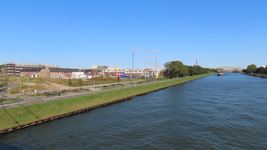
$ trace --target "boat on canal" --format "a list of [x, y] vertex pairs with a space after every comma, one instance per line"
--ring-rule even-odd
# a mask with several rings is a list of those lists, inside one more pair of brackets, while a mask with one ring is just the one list
[[219, 78], [220, 77], [223, 76], [223, 73], [218, 73]]

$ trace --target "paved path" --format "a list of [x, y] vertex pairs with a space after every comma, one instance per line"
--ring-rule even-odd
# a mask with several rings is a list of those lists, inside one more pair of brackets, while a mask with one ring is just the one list
[[[4, 109], [14, 107], [24, 106], [29, 105], [40, 103], [44, 103], [48, 101], [52, 101], [65, 99], [70, 98], [77, 97], [81, 96], [94, 94], [94, 92], [90, 91], [90, 92], [74, 94], [72, 95], [68, 95], [48, 98], [42, 99], [29, 99], [28, 101], [24, 102], [13, 103], [11, 104], [1, 105], [0, 109]], [[122, 89], [131, 88], [134, 86], [127, 86], [129, 87], [125, 87], [110, 89], [98, 91], [95, 91], [95, 93], [100, 93], [104, 92], [117, 90]], [[156, 82], [148, 82], [150, 83], [136, 84], [136, 86], [142, 86], [150, 84], [154, 84]], [[157, 83], [169, 81], [167, 80], [165, 81], [157, 81]], [[171, 79], [174, 80], [176, 79]]]

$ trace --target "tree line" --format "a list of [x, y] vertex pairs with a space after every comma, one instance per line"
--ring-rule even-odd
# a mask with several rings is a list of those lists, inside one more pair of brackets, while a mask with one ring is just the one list
[[174, 77], [180, 77], [191, 76], [195, 75], [209, 73], [209, 72], [213, 72], [217, 71], [209, 68], [204, 68], [200, 66], [195, 66], [197, 65], [191, 66], [185, 65], [180, 61], [169, 61], [171, 62], [166, 62], [164, 65], [166, 69], [166, 70], [164, 74], [165, 77], [173, 78]]
[[263, 67], [259, 67], [257, 68], [255, 64], [250, 64], [252, 65], [248, 65], [247, 68], [248, 69], [243, 69], [242, 71], [246, 73], [252, 73], [263, 74], [267, 74], [267, 68]]

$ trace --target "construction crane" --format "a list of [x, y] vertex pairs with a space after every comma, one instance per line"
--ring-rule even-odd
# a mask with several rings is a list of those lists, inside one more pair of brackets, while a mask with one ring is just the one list
[[[134, 72], [134, 53], [141, 52], [151, 52], [162, 51], [160, 50], [151, 50], [139, 51], [142, 49], [133, 49], [133, 51], [131, 51], [132, 55], [132, 69]], [[155, 59], [157, 59], [156, 57]], [[155, 65], [156, 65], [156, 64], [155, 63]]]
[[[112, 65], [116, 65], [116, 67], [116, 69], [119, 64], [112, 64]], [[115, 66], [111, 66], [113, 67]], [[114, 69], [115, 69], [115, 68], [114, 68]]]
[[151, 68], [152, 63], [147, 63], [145, 64], [149, 64], [149, 68]]
[[136, 59], [155, 59], [155, 71], [157, 71], [157, 58], [155, 57], [148, 57], [150, 58], [142, 57], [136, 57]]

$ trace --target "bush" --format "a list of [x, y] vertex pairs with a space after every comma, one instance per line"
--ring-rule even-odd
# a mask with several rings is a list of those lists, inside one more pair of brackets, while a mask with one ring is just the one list
[[44, 92], [43, 94], [46, 95], [50, 95], [52, 93], [48, 92]]
[[65, 93], [67, 91], [65, 90], [61, 90], [60, 93]]
[[72, 82], [70, 78], [69, 77], [68, 84], [69, 85], [71, 86], [72, 84]]
[[72, 91], [77, 92], [77, 89], [73, 89]]
[[117, 81], [120, 81], [121, 80], [119, 76], [117, 77]]
[[80, 78], [78, 82], [79, 87], [80, 86], [83, 86], [83, 82], [81, 78]]

